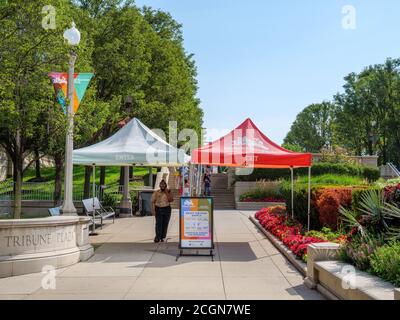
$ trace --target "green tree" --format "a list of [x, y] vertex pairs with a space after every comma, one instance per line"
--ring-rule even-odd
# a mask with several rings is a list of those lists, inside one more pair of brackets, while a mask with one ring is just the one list
[[387, 59], [385, 63], [367, 67], [359, 74], [352, 73], [345, 78], [344, 93], [336, 95], [334, 99], [337, 107], [336, 114], [336, 120], [334, 126], [334, 135], [336, 143], [343, 146], [358, 155], [367, 154], [372, 155], [376, 152], [380, 158], [380, 163], [385, 163], [389, 161], [393, 161], [399, 163], [400, 137], [400, 119], [399, 115], [400, 107], [400, 75], [398, 70], [400, 65], [400, 59]]
[[[0, 142], [12, 159], [14, 170], [14, 217], [19, 218], [21, 214], [21, 191], [24, 159], [30, 151], [36, 137], [38, 121], [52, 103], [51, 89], [47, 76], [53, 65], [66, 65], [68, 49], [63, 40], [63, 30], [69, 26], [72, 20], [73, 8], [69, 1], [65, 0], [43, 1], [45, 0], [31, 1], [16, 0], [11, 2], [2, 2], [0, 7], [1, 17], [0, 36], [2, 40], [0, 48]], [[42, 8], [50, 4], [57, 8], [57, 29], [46, 29], [42, 27]], [[82, 33], [83, 40], [85, 40], [86, 33]], [[77, 52], [83, 54], [82, 49]]]
[[329, 102], [323, 102], [318, 104], [313, 104], [305, 108], [302, 112], [298, 114], [294, 123], [293, 123], [289, 132], [284, 140], [284, 144], [294, 145], [300, 147], [303, 151], [316, 153], [325, 147], [330, 147], [332, 144], [332, 125], [334, 117], [334, 106]]

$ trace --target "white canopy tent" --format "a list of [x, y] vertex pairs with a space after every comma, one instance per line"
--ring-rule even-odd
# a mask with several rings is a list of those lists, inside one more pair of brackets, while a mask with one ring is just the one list
[[[128, 183], [129, 185], [129, 166], [154, 167], [178, 167], [189, 164], [190, 158], [184, 151], [169, 144], [158, 135], [147, 127], [138, 119], [134, 118], [121, 129], [113, 135], [105, 140], [93, 145], [73, 151], [73, 164], [80, 165], [93, 166], [93, 198], [95, 198], [95, 166], [120, 166], [125, 167], [124, 178], [123, 202], [130, 201]], [[95, 230], [93, 226], [93, 235]]]
[[178, 167], [186, 164], [190, 161], [190, 157], [186, 155], [184, 151], [169, 144], [165, 141], [136, 118], [134, 118], [114, 135], [105, 140], [91, 146], [73, 151], [73, 163], [77, 165], [117, 166], [131, 166], [170, 167]]

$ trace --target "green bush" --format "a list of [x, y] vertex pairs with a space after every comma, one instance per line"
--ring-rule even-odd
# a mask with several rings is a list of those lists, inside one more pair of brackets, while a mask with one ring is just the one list
[[367, 166], [363, 166], [362, 169], [362, 176], [368, 180], [369, 182], [373, 182], [377, 181], [380, 177], [380, 173], [379, 169]]
[[117, 193], [106, 193], [106, 191], [103, 195], [102, 201], [102, 205], [105, 206], [109, 206], [113, 208], [115, 208], [121, 200], [122, 199], [122, 195]]
[[370, 258], [373, 253], [379, 248], [384, 245], [384, 239], [383, 235], [371, 235], [367, 237], [363, 237], [359, 235], [356, 235], [349, 241], [341, 247], [340, 253], [340, 257], [344, 262], [349, 263], [353, 265], [359, 269], [363, 271], [371, 271], [371, 262]]
[[[352, 192], [359, 189], [365, 190], [369, 187], [361, 185], [363, 182], [362, 178], [357, 177], [328, 174], [312, 177], [311, 190], [311, 211], [310, 224], [312, 229], [320, 230], [322, 226], [319, 220], [319, 214], [315, 204], [319, 198], [323, 190], [330, 188], [338, 189], [339, 188], [350, 187], [354, 189]], [[305, 226], [307, 226], [308, 219], [307, 215], [308, 205], [308, 177], [301, 177], [295, 181], [294, 194], [294, 210], [296, 219]], [[286, 203], [289, 213], [291, 213], [291, 181], [282, 181], [281, 193]]]
[[[312, 176], [314, 177], [328, 174], [337, 175], [341, 175], [357, 177], [368, 180], [370, 182], [374, 182], [379, 179], [380, 175], [379, 169], [355, 164], [345, 163], [336, 163], [320, 162], [314, 164], [312, 167]], [[255, 169], [251, 175], [235, 176], [235, 181], [256, 181], [264, 179], [274, 181], [283, 179], [287, 180], [290, 179], [290, 169]], [[306, 176], [308, 173], [308, 168], [301, 168], [293, 170], [296, 176]]]
[[[295, 185], [294, 192], [294, 212], [296, 220], [304, 226], [307, 227], [308, 223], [308, 187], [305, 185]], [[319, 230], [321, 228], [316, 210], [314, 204], [316, 196], [316, 188], [314, 186], [311, 190], [311, 202], [310, 223], [311, 229], [315, 229]], [[281, 192], [285, 200], [288, 213], [290, 216], [292, 212], [291, 199], [291, 184], [286, 182], [282, 183]]]
[[325, 227], [318, 231], [312, 230], [306, 233], [305, 236], [308, 236], [322, 239], [326, 241], [333, 242], [337, 241], [339, 237], [343, 235], [342, 233], [338, 231], [336, 232], [331, 230], [330, 228]]
[[[120, 202], [122, 198], [122, 194], [113, 192], [104, 192], [103, 196], [101, 201], [103, 206], [109, 206], [113, 208], [117, 207]], [[132, 203], [132, 207], [135, 208], [137, 207], [137, 193], [133, 191], [130, 191], [130, 195]]]
[[377, 249], [371, 256], [370, 261], [372, 269], [372, 272], [381, 278], [392, 283], [397, 286], [400, 286], [400, 242], [397, 241], [383, 246]]

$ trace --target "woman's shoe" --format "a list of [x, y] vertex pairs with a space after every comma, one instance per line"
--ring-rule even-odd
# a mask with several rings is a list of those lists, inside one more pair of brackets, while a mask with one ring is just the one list
[[159, 243], [160, 241], [160, 239], [156, 238], [154, 240], [155, 243]]

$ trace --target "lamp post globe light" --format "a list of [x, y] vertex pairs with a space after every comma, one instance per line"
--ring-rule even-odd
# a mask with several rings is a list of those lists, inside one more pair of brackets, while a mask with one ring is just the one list
[[[70, 55], [68, 75], [68, 95], [69, 103], [67, 109], [68, 124], [65, 149], [65, 166], [64, 189], [64, 198], [61, 210], [63, 215], [77, 215], [77, 211], [73, 202], [73, 164], [72, 160], [73, 146], [74, 108], [74, 67], [77, 56], [73, 49], [72, 49]], [[64, 38], [72, 48], [79, 45], [80, 39], [80, 32], [75, 26], [75, 22], [72, 22], [72, 27], [64, 31]]]

